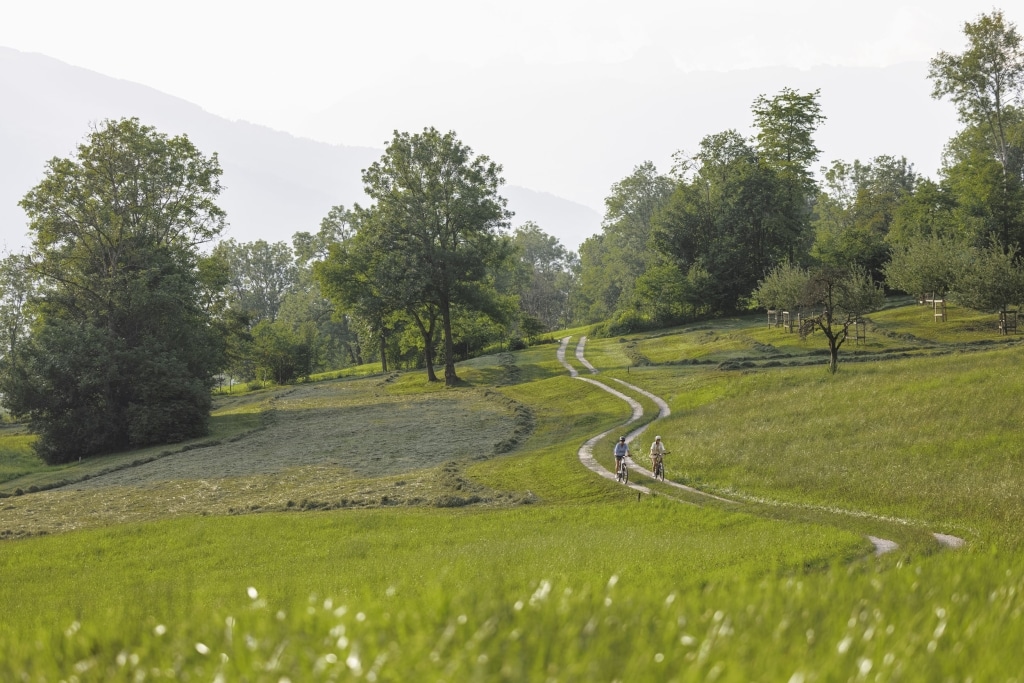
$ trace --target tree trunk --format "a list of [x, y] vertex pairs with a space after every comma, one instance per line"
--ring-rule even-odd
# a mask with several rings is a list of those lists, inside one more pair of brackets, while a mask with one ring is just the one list
[[429, 383], [438, 381], [434, 368], [435, 358], [435, 347], [433, 338], [436, 316], [429, 316], [429, 326], [425, 325], [419, 314], [413, 309], [407, 309], [410, 316], [414, 321], [421, 334], [424, 344], [424, 358]]
[[450, 307], [447, 301], [442, 306], [442, 320], [444, 337], [445, 353], [445, 364], [444, 373], [446, 386], [454, 386], [460, 383], [455, 371], [454, 348], [452, 333]]
[[382, 370], [383, 374], [388, 372], [387, 357], [387, 336], [386, 332], [382, 330], [380, 334], [380, 354]]

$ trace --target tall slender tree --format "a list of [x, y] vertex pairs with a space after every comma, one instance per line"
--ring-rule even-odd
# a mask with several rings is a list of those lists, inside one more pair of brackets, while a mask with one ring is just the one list
[[488, 268], [506, 257], [510, 243], [500, 238], [511, 217], [506, 200], [498, 193], [503, 181], [500, 167], [485, 156], [477, 155], [451, 132], [443, 134], [432, 127], [417, 134], [395, 132], [383, 156], [362, 173], [366, 194], [375, 201], [374, 214], [382, 239], [379, 246], [402, 260], [422, 306], [437, 309], [442, 326], [446, 385], [457, 385], [453, 331], [453, 306], [460, 305], [470, 310], [489, 310], [493, 292], [488, 280]]
[[[1024, 238], [1024, 188], [1022, 184], [1024, 168], [1024, 124], [1020, 110], [1024, 86], [1024, 49], [1021, 36], [1013, 23], [1007, 21], [1001, 11], [995, 10], [963, 25], [968, 47], [960, 54], [941, 52], [930, 61], [929, 76], [933, 82], [933, 98], [951, 98], [965, 128], [948, 149], [946, 174], [963, 189], [966, 202], [979, 204], [991, 225], [982, 228], [985, 232], [976, 241], [980, 246], [993, 238], [1008, 248]], [[997, 173], [992, 173], [991, 165], [997, 166]]]

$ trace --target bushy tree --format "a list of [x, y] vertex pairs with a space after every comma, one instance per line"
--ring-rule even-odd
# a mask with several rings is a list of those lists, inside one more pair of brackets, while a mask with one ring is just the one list
[[986, 246], [972, 248], [966, 251], [961, 258], [955, 280], [951, 287], [950, 298], [960, 305], [976, 310], [989, 312], [1006, 311], [1009, 306], [1024, 303], [1024, 265], [1017, 248], [1007, 248], [997, 242]]
[[907, 240], [893, 249], [889, 262], [884, 267], [886, 282], [893, 289], [913, 295], [922, 300], [929, 298], [943, 299], [955, 284], [957, 276], [963, 271], [963, 258], [969, 249], [967, 245], [953, 240], [932, 236], [925, 236]]
[[204, 287], [199, 275], [199, 245], [214, 238], [224, 227], [224, 212], [216, 205], [221, 171], [216, 155], [206, 157], [184, 136], [168, 137], [134, 119], [104, 122], [92, 130], [73, 158], [53, 158], [47, 165], [44, 179], [20, 201], [29, 218], [33, 240], [30, 267], [42, 288], [32, 307], [36, 318], [30, 339], [19, 349], [17, 371], [5, 375], [2, 390], [12, 412], [28, 416], [33, 430], [40, 434], [35, 447], [47, 462], [56, 463], [104, 452], [189, 438], [206, 433], [213, 376], [223, 362], [222, 344], [203, 305]]

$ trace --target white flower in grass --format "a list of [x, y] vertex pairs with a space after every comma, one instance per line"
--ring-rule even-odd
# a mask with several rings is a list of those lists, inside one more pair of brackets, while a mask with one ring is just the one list
[[619, 579], [618, 575], [612, 575], [609, 579], [607, 586], [609, 589], [614, 587], [617, 583]]
[[162, 624], [157, 624], [153, 630], [154, 635], [158, 636], [162, 636], [166, 634], [167, 630], [166, 626]]
[[210, 652], [210, 648], [202, 642], [195, 643], [195, 648], [198, 653], [204, 655], [208, 655]]
[[654, 661], [657, 663], [662, 663], [664, 660], [664, 654], [660, 653], [656, 653], [654, 656]]
[[359, 676], [362, 670], [361, 666], [361, 662], [358, 656], [354, 653], [348, 656], [346, 660], [346, 664], [352, 672]]
[[537, 603], [546, 599], [550, 593], [551, 589], [551, 585], [549, 581], [543, 580], [535, 592], [531, 597], [529, 602], [531, 606], [537, 604]]
[[247, 588], [247, 594], [250, 599], [254, 600], [258, 599], [259, 595], [258, 590], [254, 587], [251, 586]]
[[845, 654], [849, 649], [852, 644], [852, 638], [848, 636], [843, 638], [839, 643], [837, 647], [838, 654]]
[[873, 665], [872, 660], [865, 658], [861, 658], [858, 663], [859, 672], [861, 677], [865, 677], [869, 674], [871, 670]]

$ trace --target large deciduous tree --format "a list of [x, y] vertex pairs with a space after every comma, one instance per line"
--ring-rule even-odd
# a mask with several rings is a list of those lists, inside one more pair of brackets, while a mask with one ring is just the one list
[[18, 370], [5, 376], [2, 390], [12, 412], [27, 416], [39, 437], [35, 446], [45, 461], [55, 463], [99, 453], [198, 436], [206, 433], [213, 377], [222, 361], [222, 345], [202, 304], [203, 286], [198, 273], [199, 246], [222, 231], [225, 214], [216, 204], [221, 171], [216, 155], [206, 157], [184, 136], [168, 137], [134, 119], [104, 122], [93, 129], [74, 157], [49, 160], [43, 180], [20, 201], [29, 218], [33, 240], [30, 266], [42, 287], [33, 307], [37, 317], [29, 340], [18, 349]]
[[965, 128], [947, 149], [946, 174], [957, 187], [957, 196], [962, 204], [976, 206], [969, 218], [983, 218], [975, 236], [975, 243], [980, 247], [994, 239], [1007, 247], [1016, 242], [1024, 241], [1024, 188], [1022, 184], [1024, 168], [1024, 123], [1021, 110], [1021, 100], [1024, 93], [1024, 49], [1015, 25], [1006, 21], [1001, 11], [993, 11], [963, 25], [968, 47], [960, 54], [941, 52], [930, 61], [929, 76], [933, 82], [933, 98], [951, 98]]
[[451, 132], [443, 134], [432, 127], [418, 134], [400, 133], [396, 131], [383, 156], [362, 173], [366, 194], [374, 201], [373, 222], [379, 231], [379, 247], [402, 260], [407, 278], [422, 309], [436, 310], [442, 325], [445, 385], [457, 384], [452, 320], [455, 305], [470, 310], [489, 310], [493, 301], [493, 288], [488, 281], [488, 269], [506, 257], [510, 243], [500, 237], [511, 216], [499, 191], [502, 184], [501, 167], [482, 155], [477, 155]]
[[653, 162], [646, 161], [634, 168], [631, 174], [613, 184], [605, 201], [605, 212], [600, 235], [590, 239], [581, 247], [580, 256], [582, 265], [580, 289], [588, 320], [595, 321], [623, 313], [638, 303], [634, 298], [636, 280], [662, 259], [652, 250], [650, 242], [654, 216], [667, 203], [676, 184], [672, 178], [659, 174]]
[[874, 276], [879, 276], [889, 253], [888, 234], [903, 202], [912, 195], [916, 188], [918, 180], [911, 164], [904, 158], [880, 156], [865, 164], [857, 160], [850, 164], [837, 160], [824, 173], [824, 186], [815, 207], [815, 217], [812, 223], [815, 229], [815, 242], [810, 253], [821, 262], [834, 266], [858, 265], [868, 269]]

